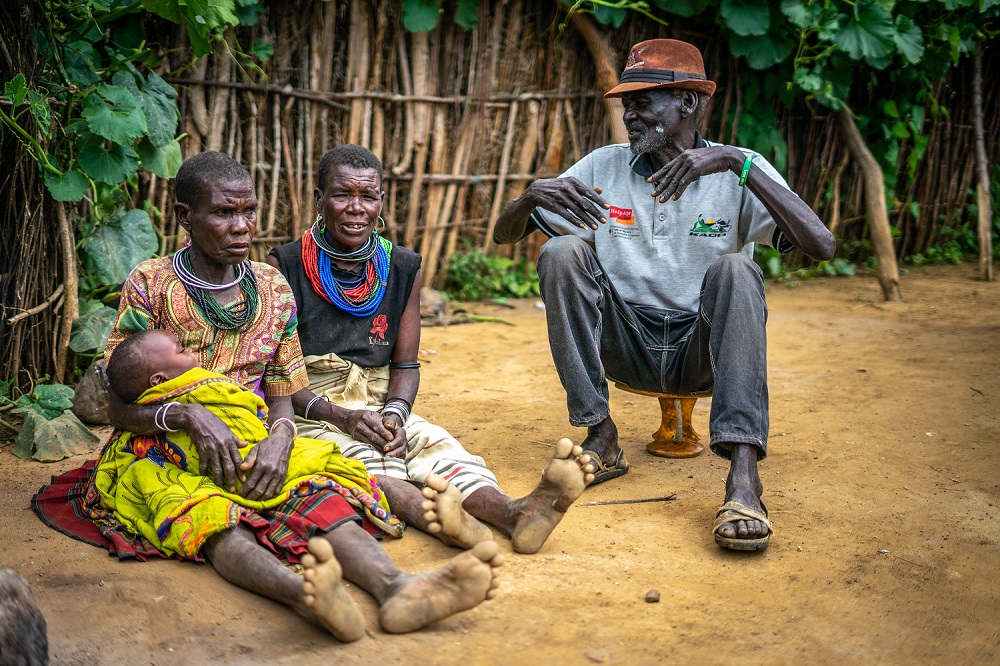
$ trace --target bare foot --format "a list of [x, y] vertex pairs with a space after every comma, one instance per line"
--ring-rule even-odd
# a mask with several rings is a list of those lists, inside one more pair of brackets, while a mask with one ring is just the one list
[[422, 574], [401, 576], [398, 586], [380, 608], [379, 619], [382, 630], [391, 633], [404, 633], [414, 631], [451, 615], [474, 607], [485, 600], [493, 597], [497, 586], [496, 569], [504, 560], [498, 553], [499, 547], [493, 540], [477, 544], [474, 548], [455, 557], [440, 568]]
[[593, 468], [588, 455], [582, 455], [582, 447], [574, 445], [569, 439], [563, 438], [557, 444], [552, 457], [543, 471], [540, 483], [530, 494], [517, 501], [518, 518], [511, 536], [513, 551], [520, 553], [534, 553], [538, 551], [574, 501], [581, 495], [586, 485], [593, 481]]
[[360, 611], [347, 593], [343, 585], [341, 566], [335, 558], [332, 546], [325, 538], [313, 537], [308, 542], [309, 554], [303, 555], [301, 562], [304, 568], [303, 577], [303, 602], [317, 620], [339, 640], [345, 642], [351, 642], [360, 639], [365, 633], [365, 623]]
[[446, 544], [468, 549], [479, 543], [492, 540], [492, 534], [488, 527], [472, 516], [462, 508], [463, 499], [460, 491], [440, 475], [432, 474], [427, 477], [422, 493], [425, 498], [422, 503], [425, 518], [428, 522], [427, 531], [436, 535]]

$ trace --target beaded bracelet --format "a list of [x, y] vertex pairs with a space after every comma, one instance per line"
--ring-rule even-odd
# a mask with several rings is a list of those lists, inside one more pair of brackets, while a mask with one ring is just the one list
[[180, 429], [172, 429], [167, 426], [166, 417], [169, 409], [179, 403], [172, 402], [168, 402], [159, 407], [159, 408], [154, 415], [154, 426], [158, 429], [165, 432], [176, 432]]
[[753, 154], [746, 156], [739, 178], [739, 183], [740, 187], [744, 187], [751, 169], [751, 165], [753, 160]]
[[308, 403], [304, 410], [303, 417], [304, 419], [308, 419], [310, 410], [315, 403], [324, 397], [316, 395]]
[[269, 430], [269, 434], [273, 433], [273, 432], [278, 425], [282, 423], [287, 423], [291, 427], [292, 431], [293, 439], [297, 436], [297, 427], [294, 422], [290, 418], [283, 417], [276, 420], [270, 425]]

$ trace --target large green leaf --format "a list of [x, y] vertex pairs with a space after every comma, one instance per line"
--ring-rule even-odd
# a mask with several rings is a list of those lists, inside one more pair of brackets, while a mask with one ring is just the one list
[[117, 311], [113, 308], [109, 307], [98, 301], [85, 301], [87, 307], [81, 306], [81, 315], [73, 323], [69, 348], [78, 353], [95, 350], [99, 353], [103, 351], [117, 316]]
[[121, 217], [101, 224], [83, 244], [82, 248], [92, 278], [103, 284], [115, 284], [123, 282], [135, 266], [152, 256], [158, 248], [158, 240], [147, 213], [140, 209], [132, 209]]
[[144, 167], [162, 178], [170, 179], [175, 176], [183, 160], [180, 144], [175, 140], [160, 147], [154, 146], [148, 139], [144, 139], [136, 148]]
[[807, 6], [802, 5], [800, 0], [782, 0], [780, 7], [783, 14], [787, 18], [796, 26], [800, 28], [805, 28], [814, 26], [820, 10], [819, 6], [815, 4], [810, 4]]
[[919, 27], [915, 25], [911, 18], [900, 14], [895, 20], [896, 30], [893, 36], [896, 48], [903, 57], [912, 64], [919, 62], [923, 55], [924, 51], [923, 35]]
[[188, 30], [188, 36], [196, 58], [205, 55], [212, 50], [208, 38], [211, 31], [220, 31], [226, 27], [240, 24], [240, 19], [234, 11], [235, 7], [234, 0], [141, 0], [143, 7], [175, 23], [185, 23]]
[[403, 27], [410, 32], [424, 32], [432, 30], [437, 26], [441, 9], [440, 0], [403, 0]]
[[146, 117], [139, 104], [127, 88], [120, 85], [100, 84], [84, 101], [82, 114], [91, 132], [118, 144], [129, 145], [137, 138], [145, 135], [147, 131]]
[[751, 68], [758, 70], [763, 70], [783, 61], [791, 54], [794, 45], [790, 38], [783, 34], [779, 35], [769, 34], [762, 36], [735, 36], [729, 40], [730, 51], [734, 56], [744, 57]]
[[833, 37], [834, 44], [854, 60], [864, 60], [874, 67], [885, 66], [887, 57], [891, 54], [894, 44], [894, 36], [895, 30], [890, 12], [872, 0], [859, 0], [855, 6], [853, 15], [847, 22]]
[[592, 12], [595, 20], [602, 25], [611, 25], [616, 28], [622, 27], [628, 13], [626, 9], [617, 7], [610, 7], [606, 5], [594, 5]]
[[709, 5], [711, 0], [655, 0], [655, 5], [660, 9], [666, 12], [676, 15], [686, 17], [698, 15]]
[[760, 36], [766, 33], [770, 24], [770, 12], [768, 0], [722, 0], [720, 12], [726, 26], [738, 36]]
[[241, 26], [252, 27], [258, 23], [266, 11], [264, 4], [258, 0], [235, 0], [234, 12]]
[[[116, 73], [112, 80], [114, 84], [126, 88], [137, 102], [141, 105], [147, 124], [147, 133], [150, 141], [157, 147], [164, 146], [174, 140], [177, 127], [179, 114], [176, 104], [176, 91], [154, 72], [150, 71], [145, 80], [139, 75], [135, 75], [129, 72], [123, 71]], [[135, 77], [139, 77], [140, 88]]]
[[478, 22], [478, 13], [481, 0], [458, 0], [454, 18], [454, 22], [462, 28], [466, 30], [472, 29]]
[[32, 412], [47, 419], [55, 418], [65, 410], [73, 406], [71, 400], [74, 395], [74, 390], [70, 387], [60, 384], [37, 384], [31, 394], [22, 395], [17, 402], [18, 408], [13, 411], [24, 414]]
[[81, 135], [78, 145], [80, 150], [78, 158], [81, 167], [85, 173], [96, 179], [106, 183], [114, 185], [126, 180], [136, 173], [139, 163], [138, 154], [130, 147], [107, 141], [96, 135], [86, 132]]
[[63, 50], [64, 65], [67, 76], [72, 82], [85, 86], [96, 83], [102, 79], [96, 71], [101, 68], [101, 60], [100, 55], [94, 45], [89, 42], [81, 40], [70, 43]]
[[30, 458], [43, 462], [54, 462], [65, 458], [91, 452], [100, 442], [100, 438], [89, 430], [73, 413], [68, 411], [50, 420], [41, 417], [34, 413], [26, 414], [24, 424], [19, 432], [12, 450], [13, 454], [25, 459]]
[[44, 182], [54, 200], [62, 202], [71, 202], [80, 201], [86, 193], [90, 185], [89, 181], [80, 171], [70, 170], [60, 176], [47, 171], [44, 174]]
[[24, 100], [28, 90], [26, 85], [26, 81], [25, 77], [22, 73], [18, 73], [14, 78], [4, 84], [4, 94], [14, 107], [20, 106]]

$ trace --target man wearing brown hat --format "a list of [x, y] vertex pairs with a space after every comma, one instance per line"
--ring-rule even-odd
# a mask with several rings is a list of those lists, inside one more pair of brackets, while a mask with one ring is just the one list
[[771, 534], [756, 463], [765, 457], [769, 423], [766, 375], [766, 308], [762, 273], [753, 261], [753, 243], [762, 243], [786, 252], [796, 248], [816, 259], [831, 259], [835, 249], [834, 237], [761, 155], [749, 149], [706, 142], [696, 129], [717, 86], [706, 78], [700, 52], [689, 43], [657, 38], [634, 45], [619, 84], [605, 95], [622, 98], [629, 143], [598, 148], [557, 178], [537, 180], [507, 206], [496, 223], [495, 242], [513, 243], [537, 228], [551, 237], [542, 248], [538, 264], [552, 356], [566, 393], [571, 425], [589, 428], [582, 447], [599, 463], [595, 483], [626, 474], [628, 468], [608, 406], [608, 378], [645, 392], [713, 396], [710, 422], [711, 450], [731, 461], [724, 503], [714, 522], [715, 541], [724, 547], [740, 550], [764, 550]]

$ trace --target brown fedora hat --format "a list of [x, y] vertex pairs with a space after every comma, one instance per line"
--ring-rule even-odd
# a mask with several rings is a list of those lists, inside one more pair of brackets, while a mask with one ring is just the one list
[[670, 39], [654, 39], [638, 43], [631, 48], [626, 66], [620, 78], [620, 83], [605, 94], [605, 97], [620, 97], [623, 93], [641, 90], [673, 88], [693, 90], [711, 96], [716, 88], [716, 83], [707, 79], [701, 54], [695, 46], [682, 41]]

